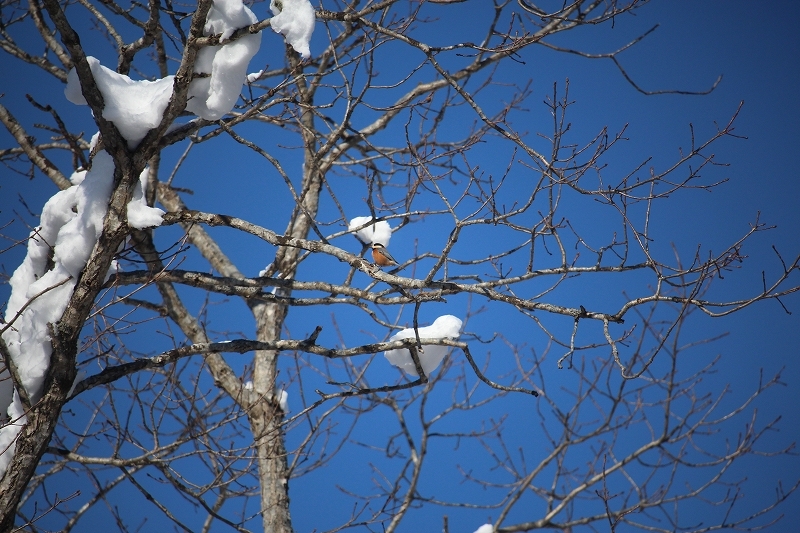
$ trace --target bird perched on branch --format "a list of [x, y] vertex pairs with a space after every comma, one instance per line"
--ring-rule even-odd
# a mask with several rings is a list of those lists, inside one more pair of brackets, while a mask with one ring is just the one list
[[382, 243], [372, 243], [372, 255], [374, 263], [381, 267], [391, 266], [398, 265], [398, 263], [391, 255]]

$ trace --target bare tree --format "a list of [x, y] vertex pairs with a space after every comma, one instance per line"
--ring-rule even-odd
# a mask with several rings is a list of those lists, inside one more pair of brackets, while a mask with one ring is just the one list
[[[100, 136], [94, 145], [67, 103], [31, 101], [51, 138], [38, 141], [12, 110], [0, 105], [0, 118], [17, 144], [0, 152], [6, 168], [68, 190], [72, 172], [90, 170], [104, 151], [113, 160], [113, 185], [99, 236], [59, 319], [50, 324], [51, 357], [41, 391], [28, 390], [9, 347], [1, 344], [6, 369], [25, 414], [4, 424], [22, 424], [10, 462], [0, 482], [1, 530], [72, 530], [99, 520], [125, 531], [169, 527], [176, 530], [292, 531], [289, 488], [309, 478], [323, 484], [318, 497], [348, 499], [340, 513], [319, 517], [318, 530], [394, 531], [420, 507], [486, 509], [496, 531], [615, 530], [622, 524], [655, 532], [761, 528], [797, 485], [779, 489], [772, 505], [739, 513], [741, 481], [730, 467], [744, 456], [761, 453], [759, 438], [778, 421], [757, 419], [751, 402], [780, 381], [780, 375], [764, 377], [747, 400], [730, 407], [725, 390], [710, 396], [699, 383], [721, 363], [686, 361], [710, 340], [682, 332], [698, 316], [719, 317], [795, 292], [799, 259], [774, 258], [783, 272], [743, 299], [723, 290], [723, 274], [745, 262], [744, 246], [768, 227], [761, 221], [719, 253], [700, 249], [687, 260], [654, 235], [651, 221], [678, 191], [713, 188], [721, 181], [711, 147], [731, 136], [738, 110], [705, 139], [688, 130], [689, 147], [660, 169], [646, 155], [622, 158], [626, 131], [601, 130], [585, 138], [573, 133], [569, 83], [554, 83], [543, 105], [550, 123], [545, 127], [529, 120], [539, 101], [516, 66], [539, 47], [611, 61], [639, 92], [617, 56], [632, 44], [600, 56], [551, 42], [551, 36], [581, 27], [591, 31], [645, 6], [643, 1], [503, 2], [482, 6], [484, 16], [460, 27], [461, 1], [320, 3], [315, 20], [325, 43], [306, 60], [272, 33], [268, 16], [222, 36], [205, 26], [213, 1], [186, 6], [153, 0], [147, 3], [3, 0], [0, 44], [8, 59], [42, 68], [59, 92], [73, 69]], [[208, 78], [197, 63], [201, 50], [260, 33], [273, 54], [249, 77], [235, 108], [216, 121], [186, 112], [193, 84]], [[154, 80], [175, 73], [161, 119], [135, 144], [103, 113], [109, 106], [85, 47], [107, 38], [102, 54], [116, 53], [116, 73]], [[395, 236], [415, 235], [414, 252], [382, 271], [355, 234], [377, 222], [390, 222]], [[486, 498], [429, 488], [441, 454], [456, 456], [465, 486], [482, 489]], [[128, 223], [127, 207], [145, 170], [145, 200], [166, 210], [161, 226], [150, 230]], [[459, 338], [424, 338], [419, 329], [446, 312], [464, 320]], [[237, 170], [211, 181], [194, 176], [209, 153]], [[408, 349], [415, 373], [399, 375], [380, 354], [398, 348]], [[452, 348], [441, 369], [425, 374], [422, 363], [439, 345]], [[683, 507], [707, 502], [709, 523], [684, 522]], [[324, 478], [321, 473], [346, 454], [353, 478]], [[731, 425], [744, 428], [736, 443], [726, 443], [714, 433]], [[3, 332], [14, 331], [26, 309], [7, 312]], [[417, 333], [399, 341], [388, 337], [406, 326]], [[536, 427], [534, 443], [515, 432], [520, 427]], [[223, 209], [228, 189], [239, 187], [236, 202]], [[4, 231], [24, 245], [18, 225]], [[360, 228], [349, 225], [356, 216], [370, 217]]]

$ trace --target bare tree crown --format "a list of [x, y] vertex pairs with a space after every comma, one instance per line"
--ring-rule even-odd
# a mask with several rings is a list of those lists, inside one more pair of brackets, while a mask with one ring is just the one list
[[[730, 407], [727, 389], [709, 395], [701, 380], [725, 366], [705, 353], [709, 341], [687, 330], [697, 321], [729, 315], [766, 300], [785, 309], [796, 291], [799, 260], [774, 249], [778, 273], [744, 296], [723, 289], [727, 273], [747, 265], [746, 247], [770, 226], [759, 220], [721, 250], [679, 254], [656, 220], [680, 208], [679, 195], [712, 190], [726, 179], [713, 149], [734, 137], [738, 108], [712, 129], [688, 127], [671, 162], [628, 152], [626, 123], [585, 133], [567, 80], [530, 81], [548, 70], [536, 62], [542, 52], [604, 60], [634, 93], [706, 94], [720, 79], [700, 91], [647, 89], [625, 70], [621, 54], [649, 34], [632, 34], [627, 45], [599, 55], [568, 44], [572, 32], [593, 32], [647, 8], [641, 0], [470, 3], [457, 0], [355, 2], [286, 0], [246, 5], [239, 0], [198, 0], [197, 4], [30, 0], [4, 0], [0, 44], [8, 62], [36, 67], [49, 77], [48, 102], [28, 99], [49, 139], [36, 139], [19, 111], [0, 104], [0, 119], [14, 140], [0, 155], [8, 170], [55, 185], [54, 194], [27, 240], [16, 225], [5, 231], [29, 252], [11, 285], [0, 341], [4, 367], [0, 387], [0, 530], [82, 530], [99, 523], [122, 530], [245, 531], [290, 532], [309, 524], [318, 531], [411, 531], [434, 515], [447, 533], [474, 519], [477, 531], [586, 530], [701, 531], [764, 528], [798, 484], [781, 485], [770, 504], [739, 512], [742, 486], [734, 465], [756, 453], [779, 417], [756, 417], [754, 402], [782, 379], [763, 375], [746, 399]], [[704, 524], [684, 521], [684, 509], [708, 503]], [[77, 126], [91, 114], [94, 131]], [[740, 431], [736, 443], [717, 437]]]

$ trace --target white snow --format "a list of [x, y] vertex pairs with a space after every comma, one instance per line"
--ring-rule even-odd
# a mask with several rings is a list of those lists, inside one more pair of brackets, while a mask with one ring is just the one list
[[276, 390], [279, 398], [279, 405], [284, 414], [289, 413], [288, 400], [288, 392], [285, 390]]
[[263, 69], [258, 71], [247, 74], [246, 79], [248, 83], [253, 83], [256, 81], [258, 81], [263, 73]]
[[149, 174], [149, 169], [145, 169], [140, 176], [139, 182], [134, 188], [132, 199], [127, 206], [127, 219], [130, 226], [137, 229], [141, 229], [158, 226], [161, 224], [164, 211], [158, 208], [154, 208], [147, 205], [145, 195]]
[[494, 529], [492, 525], [490, 524], [484, 524], [475, 531], [474, 533], [494, 533]]
[[[436, 319], [432, 325], [418, 329], [420, 339], [458, 338], [462, 324], [462, 320], [452, 315], [444, 315]], [[421, 365], [426, 376], [430, 375], [440, 364], [449, 349], [447, 346], [423, 345], [423, 351], [418, 351]], [[396, 366], [411, 376], [418, 376], [410, 351], [406, 349], [395, 349], [384, 352], [384, 356], [392, 365]], [[391, 337], [389, 341], [399, 340], [417, 337], [413, 328], [408, 328], [402, 330]]]
[[286, 41], [305, 59], [310, 58], [310, 41], [315, 25], [315, 12], [309, 0], [271, 0], [270, 8], [274, 16], [270, 20], [270, 24], [274, 31], [283, 35]]
[[[52, 348], [47, 325], [60, 319], [71, 296], [79, 274], [84, 267], [99, 237], [113, 183], [114, 160], [102, 150], [95, 156], [91, 171], [83, 171], [72, 178], [78, 185], [57, 193], [45, 204], [41, 217], [41, 224], [30, 236], [26, 258], [13, 274], [9, 283], [12, 290], [5, 316], [7, 323], [17, 318], [3, 336], [29, 398], [34, 402], [40, 398]], [[4, 472], [14, 452], [16, 436], [26, 421], [21, 401], [16, 391], [12, 391], [12, 384], [6, 371], [0, 378], [0, 409], [7, 412], [14, 424], [0, 428], [0, 476]], [[62, 282], [65, 283], [38, 296], [36, 295]], [[34, 297], [18, 318], [17, 313]], [[49, 260], [52, 260], [51, 269], [47, 270]]]
[[[173, 85], [173, 75], [154, 81], [135, 81], [125, 75], [119, 74], [101, 65], [95, 57], [87, 57], [92, 73], [104, 100], [103, 118], [113, 122], [122, 135], [128, 142], [129, 148], [134, 149], [148, 132], [159, 124], [171, 96]], [[65, 95], [70, 102], [79, 105], [88, 105], [82, 93], [76, 70], [74, 68], [69, 71]]]
[[[172, 94], [174, 75], [153, 81], [136, 81], [105, 67], [94, 57], [87, 57], [93, 75], [104, 100], [103, 118], [112, 121], [133, 150], [148, 132], [159, 124]], [[186, 110], [209, 120], [217, 120], [229, 112], [239, 98], [241, 87], [245, 83], [248, 64], [260, 47], [261, 32], [253, 35], [244, 35], [235, 41], [219, 46], [203, 47], [196, 57], [195, 72], [209, 75], [197, 78], [190, 85]], [[257, 17], [239, 0], [214, 0], [204, 30], [205, 35], [221, 34], [222, 39], [228, 38], [236, 30], [257, 22]], [[72, 69], [68, 75], [68, 83], [64, 93], [68, 100], [78, 105], [86, 105], [76, 71]]]
[[[242, 85], [245, 83], [248, 64], [260, 47], [261, 34], [243, 35], [235, 41], [219, 46], [204, 47], [197, 55], [194, 72], [209, 74], [210, 76], [195, 79], [191, 84], [186, 109], [208, 120], [218, 120], [232, 109], [239, 97]], [[239, 0], [214, 0], [204, 30], [205, 35], [221, 34], [223, 39], [228, 38], [237, 29], [248, 26], [258, 21], [257, 16]]]
[[[388, 248], [392, 233], [391, 227], [387, 221], [379, 221], [355, 232], [356, 237], [363, 243], [369, 245], [373, 243], [379, 243]], [[373, 220], [370, 216], [354, 217], [349, 223], [348, 230], [351, 231]]]

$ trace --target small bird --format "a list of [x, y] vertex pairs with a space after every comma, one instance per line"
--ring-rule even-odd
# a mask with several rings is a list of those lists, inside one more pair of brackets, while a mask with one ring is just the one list
[[383, 244], [379, 243], [372, 243], [372, 256], [374, 261], [377, 265], [382, 267], [398, 265], [397, 261], [390, 254]]

